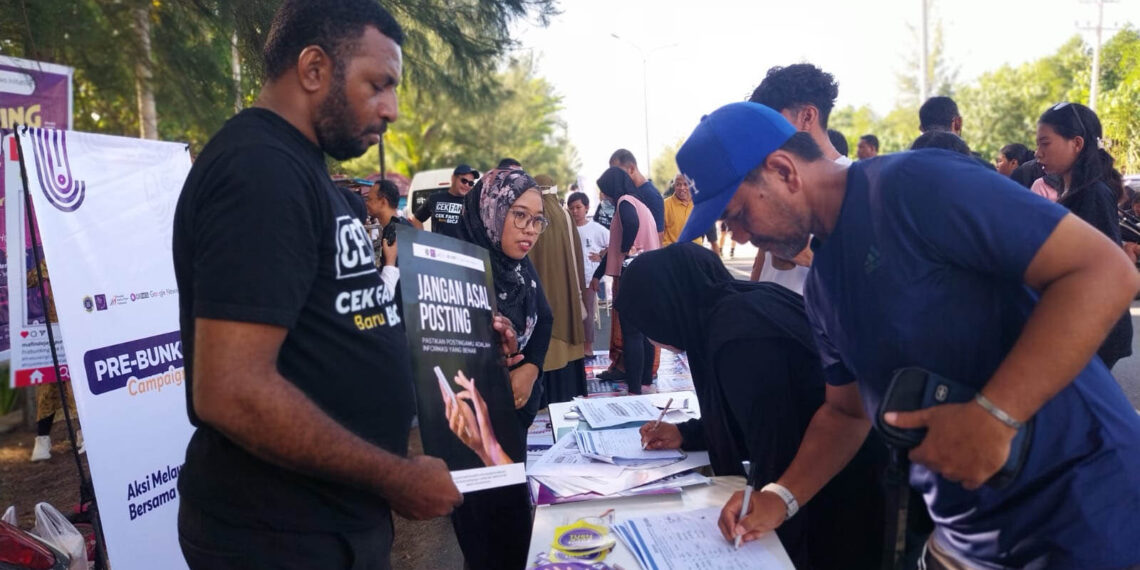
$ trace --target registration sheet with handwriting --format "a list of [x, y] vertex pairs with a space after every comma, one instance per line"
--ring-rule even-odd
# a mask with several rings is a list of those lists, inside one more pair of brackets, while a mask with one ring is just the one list
[[615, 531], [645, 569], [676, 570], [790, 570], [794, 567], [774, 534], [743, 544], [739, 550], [722, 536], [717, 525], [721, 509], [715, 507], [705, 509], [645, 517], [634, 517], [613, 525]]

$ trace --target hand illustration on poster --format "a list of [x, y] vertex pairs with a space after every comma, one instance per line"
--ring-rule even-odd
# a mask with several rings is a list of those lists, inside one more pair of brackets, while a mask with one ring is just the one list
[[501, 356], [501, 342], [493, 327], [496, 311], [488, 251], [473, 244], [404, 226], [396, 228], [402, 304], [416, 386], [419, 423], [425, 453], [445, 460], [461, 493], [525, 483], [525, 457], [524, 434], [518, 423], [508, 371]]
[[455, 382], [465, 389], [456, 395], [438, 365], [434, 370], [437, 374], [444, 403], [446, 415], [451, 431], [481, 459], [485, 466], [505, 465], [514, 463], [503, 450], [496, 437], [490, 421], [490, 413], [473, 380], [467, 378], [461, 370], [456, 373]]

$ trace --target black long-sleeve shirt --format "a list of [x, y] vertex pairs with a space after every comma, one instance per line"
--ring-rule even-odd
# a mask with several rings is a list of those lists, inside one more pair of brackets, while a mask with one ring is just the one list
[[[1115, 195], [1107, 185], [1099, 181], [1091, 186], [1060, 198], [1059, 203], [1068, 208], [1071, 212], [1103, 233], [1116, 244], [1121, 245], [1121, 236]], [[1097, 351], [1103, 361], [1110, 364], [1132, 354], [1132, 343], [1133, 331], [1130, 313], [1126, 310], [1121, 318], [1110, 331], [1105, 341]]]

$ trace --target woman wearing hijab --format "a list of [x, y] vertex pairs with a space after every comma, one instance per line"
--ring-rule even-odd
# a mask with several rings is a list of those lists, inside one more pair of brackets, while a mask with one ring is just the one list
[[[755, 283], [734, 279], [714, 252], [687, 241], [639, 256], [625, 271], [615, 304], [624, 320], [663, 347], [687, 353], [703, 418], [676, 425], [666, 424], [641, 429], [648, 449], [708, 450], [715, 475], [744, 475], [741, 460], [751, 460], [757, 473], [756, 486], [775, 481], [789, 466], [811, 419], [824, 400], [825, 382], [801, 296], [773, 283]], [[825, 499], [816, 498], [777, 531], [797, 568], [877, 568], [882, 534], [882, 496], [872, 447], [866, 444], [858, 457], [820, 493]]]
[[[521, 442], [525, 440], [525, 433], [538, 411], [542, 385], [538, 381], [551, 335], [553, 317], [536, 272], [527, 255], [548, 223], [544, 216], [541, 195], [534, 180], [521, 169], [489, 171], [466, 196], [459, 229], [460, 238], [489, 250], [498, 313], [510, 320], [516, 334], [523, 360], [508, 371], [518, 417]], [[525, 567], [531, 529], [530, 501], [525, 485], [515, 485], [467, 494], [462, 505], [453, 512], [452, 521], [468, 568], [475, 570]], [[525, 457], [511, 457], [515, 463], [525, 462]]]
[[[623, 268], [640, 253], [660, 249], [660, 240], [652, 214], [646, 205], [636, 197], [636, 188], [628, 173], [619, 167], [609, 167], [597, 181], [600, 191], [615, 204], [615, 212], [611, 225], [608, 251], [594, 278], [599, 278], [602, 272], [613, 277], [615, 296], [619, 290]], [[641, 394], [643, 386], [651, 385], [655, 350], [638, 328], [625, 320], [619, 309], [617, 313], [622, 337], [624, 363], [629, 392], [633, 394]]]

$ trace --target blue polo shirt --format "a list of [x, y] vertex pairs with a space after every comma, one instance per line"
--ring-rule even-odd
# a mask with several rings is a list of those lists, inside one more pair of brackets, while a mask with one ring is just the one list
[[[860, 161], [849, 168], [844, 202], [834, 230], [817, 248], [804, 295], [829, 383], [837, 386], [857, 380], [867, 414], [875, 414], [895, 369], [914, 365], [980, 389], [985, 385], [1016, 341], [1039, 296], [1023, 283], [1027, 266], [1067, 211], [963, 156], [930, 148]], [[972, 493], [918, 465], [911, 467], [910, 484], [922, 492], [936, 526], [935, 539], [952, 552], [986, 568], [1117, 568], [1140, 563], [1140, 418], [1099, 358], [1094, 357], [1075, 380], [1037, 412], [1035, 432], [1023, 471], [1011, 485], [999, 491], [986, 486]]]

